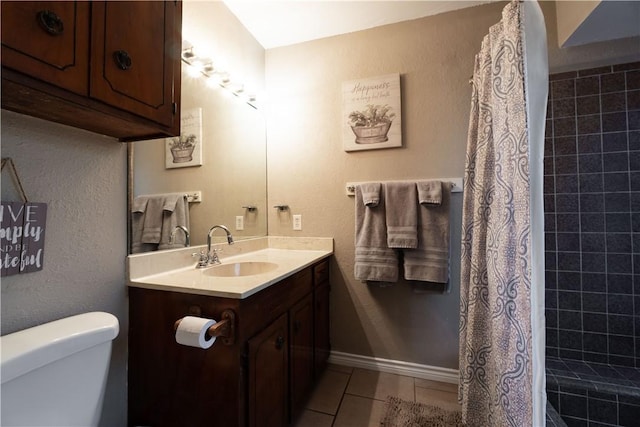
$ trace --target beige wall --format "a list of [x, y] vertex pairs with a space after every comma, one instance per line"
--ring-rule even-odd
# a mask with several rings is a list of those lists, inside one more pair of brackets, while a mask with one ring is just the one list
[[[401, 282], [393, 287], [368, 286], [354, 279], [354, 216], [353, 199], [345, 195], [344, 185], [347, 181], [392, 180], [418, 178], [462, 177], [470, 101], [469, 79], [473, 71], [473, 59], [488, 28], [499, 20], [503, 4], [494, 4], [267, 51], [267, 85], [271, 107], [267, 114], [269, 206], [282, 203], [291, 205], [291, 213], [303, 215], [303, 232], [292, 231], [288, 216], [269, 213], [269, 235], [332, 236], [335, 240], [335, 255], [332, 265], [331, 321], [333, 350], [457, 369], [458, 351], [459, 257], [461, 194], [454, 194], [452, 212], [451, 293], [415, 294], [408, 283]], [[403, 148], [353, 152], [344, 152], [341, 138], [341, 82], [349, 80], [391, 74], [401, 73], [403, 138]]]
[[[1, 278], [1, 326], [3, 335], [18, 330], [72, 315], [96, 310], [110, 312], [119, 318], [120, 333], [114, 344], [109, 378], [105, 399], [104, 414], [101, 426], [125, 426], [127, 401], [126, 388], [127, 336], [128, 320], [124, 262], [126, 255], [126, 175], [126, 146], [111, 138], [2, 110], [1, 115], [2, 157], [12, 157], [27, 195], [31, 201], [48, 203], [43, 271]], [[10, 174], [2, 173], [2, 200], [17, 200], [11, 196]]]

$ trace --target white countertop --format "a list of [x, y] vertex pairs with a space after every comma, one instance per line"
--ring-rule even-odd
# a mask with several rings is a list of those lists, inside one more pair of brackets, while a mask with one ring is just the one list
[[[195, 294], [238, 299], [246, 298], [317, 262], [333, 253], [333, 239], [320, 238], [316, 245], [308, 238], [296, 242], [294, 238], [264, 238], [266, 243], [241, 241], [232, 246], [216, 245], [216, 247], [229, 248], [235, 247], [233, 252], [239, 253], [224, 257], [224, 252], [219, 256], [222, 264], [245, 262], [267, 262], [278, 264], [276, 269], [265, 273], [247, 276], [231, 277], [214, 277], [204, 273], [215, 266], [197, 270], [195, 259], [191, 259], [191, 253], [198, 251], [202, 247], [195, 247], [176, 250], [132, 255], [128, 256], [128, 267], [129, 275], [128, 286], [133, 287]], [[169, 267], [163, 271], [158, 271], [158, 264]], [[169, 256], [173, 259], [171, 263], [165, 263]]]

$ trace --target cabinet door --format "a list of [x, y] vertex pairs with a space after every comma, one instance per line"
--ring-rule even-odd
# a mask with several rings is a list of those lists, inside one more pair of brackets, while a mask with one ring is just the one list
[[86, 96], [88, 92], [89, 22], [89, 2], [14, 2], [2, 1], [1, 12], [2, 65], [56, 86]]
[[316, 286], [314, 293], [314, 366], [316, 379], [320, 375], [326, 366], [330, 351], [330, 286], [328, 281]]
[[175, 21], [181, 16], [181, 4], [173, 1], [111, 1], [107, 2], [92, 2], [92, 40], [90, 96], [113, 106], [141, 116], [167, 126], [172, 126], [174, 121], [173, 94], [181, 89], [173, 86], [174, 80], [180, 82], [180, 65], [181, 41], [180, 36], [175, 34], [175, 28], [180, 28]]
[[248, 345], [249, 359], [248, 363], [249, 385], [249, 427], [277, 427], [287, 425], [288, 421], [287, 415], [288, 411], [287, 399], [288, 393], [288, 365], [287, 314], [285, 313], [272, 323], [264, 330], [249, 340]]
[[291, 374], [291, 399], [294, 418], [303, 406], [313, 383], [314, 364], [313, 359], [313, 312], [312, 295], [310, 294], [294, 306], [290, 311], [290, 338]]

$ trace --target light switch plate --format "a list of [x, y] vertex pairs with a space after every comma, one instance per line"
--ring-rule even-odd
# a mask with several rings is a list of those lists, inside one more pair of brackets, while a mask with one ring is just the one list
[[242, 216], [236, 216], [235, 219], [235, 229], [239, 231], [242, 230], [244, 230], [244, 217]]

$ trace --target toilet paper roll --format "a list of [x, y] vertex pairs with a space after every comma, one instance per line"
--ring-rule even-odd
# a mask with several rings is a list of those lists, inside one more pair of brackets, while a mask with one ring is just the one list
[[184, 345], [206, 349], [210, 348], [214, 343], [217, 337], [211, 337], [207, 338], [207, 330], [217, 322], [215, 320], [191, 316], [185, 316], [180, 322], [176, 330], [175, 338], [177, 343]]

